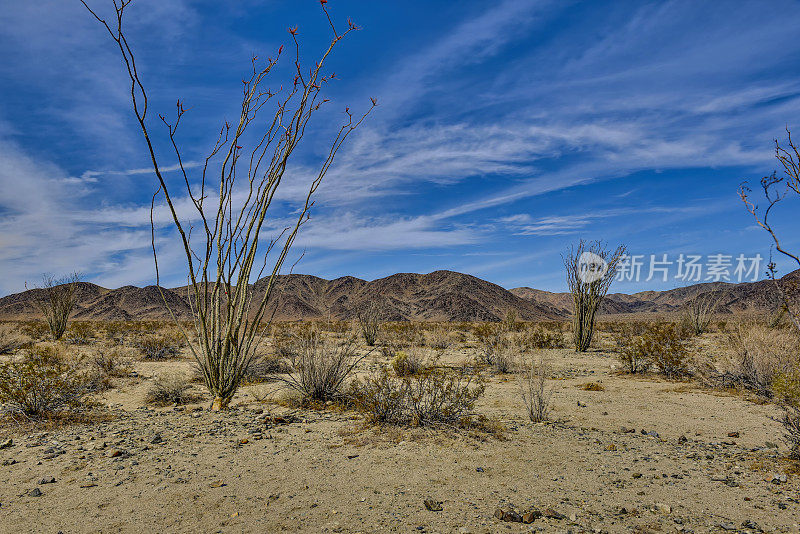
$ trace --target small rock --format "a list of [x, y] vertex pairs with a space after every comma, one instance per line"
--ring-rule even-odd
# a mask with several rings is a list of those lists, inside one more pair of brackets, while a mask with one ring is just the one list
[[632, 478], [637, 479], [641, 478], [643, 476], [642, 473], [636, 472], [632, 474]]
[[761, 527], [754, 521], [750, 520], [746, 520], [742, 523], [742, 527], [757, 531], [757, 532], [761, 532], [763, 531]]
[[566, 515], [562, 514], [551, 508], [547, 508], [543, 513], [544, 517], [551, 519], [561, 520], [565, 519]]
[[732, 438], [739, 438], [740, 436], [740, 432], [736, 431], [732, 431], [734, 432], [729, 432], [727, 433], [727, 437]]
[[774, 473], [772, 476], [770, 481], [775, 484], [779, 484], [786, 483], [787, 481], [787, 475], [785, 474]]
[[110, 449], [106, 454], [107, 457], [111, 458], [115, 458], [119, 457], [123, 455], [123, 451], [119, 449]]
[[226, 485], [223, 481], [219, 480], [210, 484], [209, 487], [214, 488], [218, 488], [226, 486]]
[[28, 495], [32, 497], [39, 497], [43, 495], [43, 494], [39, 488], [35, 488], [29, 492]]
[[152, 444], [158, 444], [163, 442], [164, 441], [161, 434], [160, 433], [156, 433], [153, 437], [150, 442]]
[[55, 477], [51, 476], [47, 476], [49, 477], [44, 477], [38, 481], [40, 485], [47, 484], [55, 483], [56, 481]]
[[670, 514], [672, 511], [671, 506], [667, 504], [663, 503], [656, 503], [653, 507], [653, 511], [664, 514]]
[[542, 516], [542, 512], [536, 509], [529, 511], [522, 514], [522, 522], [526, 524], [532, 523], [538, 518]]
[[12, 447], [14, 444], [13, 439], [12, 441], [11, 437], [0, 443], [0, 449], [6, 449]]
[[425, 507], [428, 511], [438, 512], [443, 510], [442, 506], [442, 502], [433, 500], [433, 499], [424, 499], [423, 503]]
[[687, 439], [686, 436], [683, 435], [678, 438], [678, 443], [681, 444], [685, 443], [688, 441], [688, 437]]

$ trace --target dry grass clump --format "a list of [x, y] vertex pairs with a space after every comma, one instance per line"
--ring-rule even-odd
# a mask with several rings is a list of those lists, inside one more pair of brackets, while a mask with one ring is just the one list
[[158, 406], [181, 405], [195, 401], [196, 397], [188, 393], [191, 387], [190, 379], [186, 376], [181, 374], [166, 374], [154, 378], [152, 383], [146, 394], [145, 402]]
[[403, 351], [398, 351], [391, 361], [391, 365], [395, 373], [398, 377], [411, 376], [418, 374], [427, 367], [425, 359], [420, 350], [413, 348]]
[[619, 350], [619, 358], [629, 372], [634, 373], [646, 372], [653, 366], [661, 373], [670, 378], [677, 378], [690, 375], [690, 361], [691, 351], [685, 330], [679, 326], [671, 323], [652, 323], [648, 324], [632, 323], [622, 333], [617, 335], [616, 339]]
[[580, 389], [584, 391], [605, 391], [605, 387], [601, 384], [596, 382], [589, 382], [580, 386]]
[[485, 386], [476, 367], [464, 366], [453, 368], [429, 367], [414, 375], [399, 377], [394, 376], [386, 366], [381, 366], [363, 380], [355, 382], [351, 389], [351, 397], [357, 409], [365, 413], [373, 423], [415, 426], [461, 426], [467, 424], [472, 416], [475, 403], [485, 390]]
[[512, 347], [505, 343], [495, 350], [489, 359], [488, 363], [493, 368], [496, 373], [505, 374], [513, 372], [516, 367], [518, 358], [517, 353]]
[[22, 332], [19, 328], [9, 324], [0, 324], [0, 354], [10, 354], [20, 349], [31, 345], [33, 341], [31, 337]]
[[5, 403], [12, 411], [21, 413], [29, 417], [39, 417], [81, 405], [86, 389], [86, 377], [78, 372], [76, 363], [67, 360], [58, 348], [47, 346], [28, 348], [22, 355], [0, 365], [0, 403]]
[[553, 331], [537, 325], [526, 330], [515, 336], [516, 343], [522, 351], [529, 352], [538, 349], [547, 349], [566, 348], [566, 343], [563, 335], [560, 331]]
[[97, 334], [97, 329], [96, 325], [88, 321], [73, 321], [66, 330], [65, 335], [68, 342], [74, 344], [89, 344]]
[[317, 331], [311, 334], [298, 340], [295, 346], [297, 351], [288, 359], [292, 371], [286, 375], [274, 375], [274, 379], [282, 382], [288, 387], [299, 394], [304, 401], [334, 401], [343, 398], [346, 383], [355, 368], [369, 353], [361, 355], [357, 352], [354, 338], [340, 342], [324, 339]]
[[453, 333], [443, 325], [437, 325], [436, 327], [424, 333], [425, 344], [434, 349], [439, 351], [443, 351], [451, 347], [454, 343]]
[[276, 354], [259, 352], [250, 360], [243, 376], [243, 382], [252, 384], [269, 381], [273, 380], [275, 374], [285, 374], [291, 372], [292, 368], [283, 357]]
[[755, 392], [766, 397], [772, 397], [772, 385], [778, 375], [790, 373], [797, 367], [800, 360], [800, 337], [792, 328], [771, 328], [755, 323], [737, 325], [729, 331], [727, 339], [730, 355], [721, 365], [721, 372], [713, 379], [724, 387], [741, 387]]
[[380, 309], [377, 303], [372, 302], [357, 312], [357, 319], [360, 330], [365, 342], [369, 346], [374, 346], [377, 340], [380, 327], [379, 314], [380, 316]]
[[123, 349], [118, 348], [104, 349], [97, 350], [92, 360], [93, 367], [98, 371], [108, 376], [116, 378], [128, 376], [131, 370], [128, 364], [128, 356]]
[[48, 325], [45, 322], [32, 320], [23, 322], [20, 325], [20, 332], [35, 341], [43, 340], [50, 332]]
[[549, 374], [549, 365], [542, 359], [533, 359], [522, 374], [518, 378], [518, 384], [521, 398], [526, 411], [526, 414], [531, 421], [536, 423], [545, 421], [549, 419], [550, 405], [552, 390], [546, 387], [546, 380]]
[[141, 335], [133, 345], [140, 350], [145, 359], [150, 360], [165, 360], [177, 356], [185, 343], [183, 335], [176, 331], [168, 331]]
[[784, 440], [790, 448], [790, 457], [800, 461], [800, 366], [791, 371], [778, 374], [773, 381], [773, 389], [775, 396], [783, 411], [780, 421], [785, 431]]

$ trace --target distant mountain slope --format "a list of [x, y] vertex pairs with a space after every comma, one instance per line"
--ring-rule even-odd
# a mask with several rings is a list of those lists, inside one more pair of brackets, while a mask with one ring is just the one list
[[[720, 300], [718, 313], [771, 313], [777, 309], [780, 301], [778, 292], [771, 280], [735, 284], [722, 282], [703, 283], [662, 291], [648, 291], [631, 294], [614, 293], [609, 295], [601, 307], [601, 314], [659, 313], [663, 314], [682, 312], [688, 301], [703, 293], [714, 293]], [[570, 293], [554, 293], [526, 287], [512, 288], [510, 292], [529, 301], [552, 305], [560, 314], [569, 315], [572, 309], [572, 297]], [[796, 291], [795, 286], [800, 280], [800, 269], [784, 276], [780, 281], [788, 291]]]
[[[371, 302], [378, 302], [382, 320], [459, 321], [499, 321], [512, 309], [520, 320], [555, 320], [569, 317], [572, 309], [572, 296], [568, 293], [555, 293], [524, 287], [509, 290], [476, 277], [451, 271], [437, 271], [427, 274], [401, 273], [370, 281], [349, 276], [328, 280], [313, 276], [296, 274], [279, 276], [270, 309], [278, 320], [315, 319], [328, 318], [340, 320], [352, 319]], [[602, 307], [603, 314], [668, 313], [680, 312], [688, 300], [702, 293], [713, 292], [721, 296], [720, 313], [763, 313], [775, 310], [778, 305], [778, 295], [771, 281], [738, 284], [705, 283], [664, 291], [647, 291], [630, 295], [617, 293], [609, 295]], [[83, 281], [78, 288], [78, 300], [72, 318], [90, 320], [125, 320], [170, 319], [157, 286], [138, 287], [128, 286], [111, 290]], [[31, 290], [0, 298], [0, 319], [28, 319], [40, 316], [35, 301], [42, 290]], [[186, 287], [163, 290], [171, 308], [180, 319], [190, 318]], [[266, 280], [262, 278], [253, 285], [257, 300], [266, 288]], [[800, 270], [785, 276], [784, 281], [800, 281]]]
[[[499, 286], [472, 276], [449, 271], [437, 271], [429, 274], [402, 273], [371, 281], [350, 277], [328, 280], [308, 275], [282, 275], [277, 281], [270, 311], [275, 311], [275, 318], [284, 320], [326, 318], [349, 320], [357, 316], [358, 311], [374, 301], [379, 303], [381, 318], [386, 320], [487, 321], [498, 321], [513, 309], [522, 320], [558, 319], [562, 316], [554, 307], [521, 298]], [[112, 290], [88, 283], [81, 283], [74, 318], [100, 320], [167, 319], [169, 315], [156, 286], [141, 288], [127, 286]], [[35, 301], [41, 290], [32, 290], [0, 298], [0, 319], [25, 319], [39, 316]], [[190, 318], [186, 287], [164, 290], [170, 306], [180, 318]], [[253, 285], [257, 299], [266, 288], [266, 280], [262, 279]]]

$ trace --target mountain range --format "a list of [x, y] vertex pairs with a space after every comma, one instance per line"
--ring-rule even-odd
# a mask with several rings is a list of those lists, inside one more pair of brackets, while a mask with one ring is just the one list
[[[519, 320], [563, 320], [571, 315], [572, 297], [569, 293], [548, 292], [528, 287], [508, 289], [470, 275], [451, 271], [437, 271], [427, 274], [401, 273], [370, 281], [348, 276], [329, 280], [309, 275], [293, 274], [280, 276], [271, 300], [276, 320], [325, 319], [350, 320], [361, 311], [376, 302], [381, 320], [458, 321], [499, 321], [513, 310]], [[711, 292], [719, 302], [718, 312], [723, 314], [770, 313], [777, 309], [780, 297], [771, 280], [733, 284], [721, 282], [702, 283], [664, 291], [648, 291], [631, 294], [610, 293], [600, 309], [603, 315], [654, 314], [679, 314], [691, 298]], [[81, 320], [137, 320], [166, 319], [170, 317], [157, 286], [137, 287], [131, 285], [111, 290], [88, 282], [79, 282], [77, 301], [72, 317]], [[40, 315], [35, 300], [41, 296], [41, 289], [34, 289], [0, 298], [0, 320], [31, 319]], [[163, 290], [169, 306], [179, 318], [189, 319], [190, 311], [187, 289], [183, 287]], [[263, 279], [253, 284], [256, 298], [263, 293], [267, 281]], [[800, 280], [800, 269], [785, 276], [782, 280]]]

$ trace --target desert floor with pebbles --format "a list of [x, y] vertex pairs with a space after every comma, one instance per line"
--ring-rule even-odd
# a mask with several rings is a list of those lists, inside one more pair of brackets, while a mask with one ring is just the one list
[[[35, 432], [8, 425], [0, 430], [0, 532], [445, 532], [800, 532], [800, 485], [786, 460], [775, 406], [705, 389], [693, 383], [618, 374], [616, 359], [601, 351], [579, 356], [568, 350], [545, 351], [554, 370], [552, 423], [534, 424], [525, 419], [514, 375], [489, 374], [487, 391], [476, 410], [503, 423], [502, 436], [464, 430], [381, 428], [366, 425], [360, 415], [331, 406], [323, 410], [302, 410], [269, 400], [276, 384], [243, 387], [228, 413], [207, 412], [206, 403], [168, 408], [148, 408], [143, 401], [149, 380], [159, 373], [191, 370], [191, 361], [135, 362], [135, 377], [122, 378], [101, 399], [111, 413], [108, 421]], [[444, 360], [469, 356], [467, 349], [447, 351]], [[602, 384], [603, 391], [583, 391], [586, 382]]]

